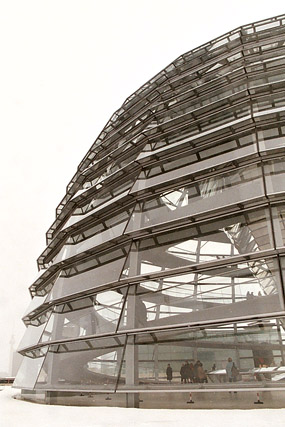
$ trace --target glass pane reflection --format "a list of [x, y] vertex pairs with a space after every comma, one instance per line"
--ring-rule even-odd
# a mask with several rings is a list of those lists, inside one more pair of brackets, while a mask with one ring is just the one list
[[16, 378], [13, 385], [14, 387], [25, 388], [30, 389], [34, 387], [36, 381], [44, 360], [44, 357], [40, 357], [36, 358], [33, 359], [28, 357], [24, 357], [22, 363], [16, 376]]
[[[283, 319], [275, 319], [271, 320], [250, 321], [211, 327], [199, 328], [191, 332], [187, 331], [183, 332], [172, 331], [141, 335], [137, 335], [135, 341], [129, 337], [118, 387], [122, 389], [154, 387], [173, 388], [181, 386], [185, 387], [187, 383], [191, 383], [191, 390], [200, 387], [202, 382], [204, 388], [226, 388], [247, 386], [256, 387], [267, 385], [265, 387], [285, 385], [285, 371], [284, 346], [285, 332]], [[169, 364], [172, 369], [172, 379], [167, 381], [166, 369]], [[238, 371], [233, 374], [232, 365], [234, 363]], [[134, 364], [133, 370], [130, 365]]]
[[255, 315], [266, 313], [279, 312], [283, 307], [281, 287], [277, 261], [274, 259], [266, 260], [250, 261], [231, 266], [222, 267], [200, 272], [190, 272], [186, 274], [166, 277], [162, 277], [156, 280], [144, 281], [139, 284], [130, 287], [120, 324], [120, 330], [126, 330], [136, 328], [164, 326], [202, 321], [228, 319], [240, 316]]
[[80, 386], [81, 389], [104, 390], [114, 390], [117, 381], [123, 349], [123, 342], [119, 340], [115, 344], [115, 340], [98, 340], [99, 345], [92, 349], [92, 342], [78, 342], [79, 346], [77, 352], [76, 347], [76, 342], [65, 345], [57, 346], [59, 351], [54, 347], [49, 350], [42, 368], [35, 389], [50, 387], [56, 389], [67, 389], [69, 390], [76, 389]]
[[[250, 212], [201, 224], [193, 225], [184, 228], [158, 235], [158, 236], [140, 241], [137, 247], [133, 245], [126, 264], [124, 272], [125, 276], [135, 275], [185, 266], [190, 264], [217, 260], [227, 258], [235, 255], [256, 252], [268, 249], [273, 248], [273, 242], [268, 210], [255, 210], [254, 212]], [[148, 216], [149, 212], [145, 215]]]
[[41, 341], [43, 342], [69, 338], [74, 338], [91, 335], [115, 332], [123, 303], [125, 288], [115, 291], [109, 291], [105, 292], [79, 300], [69, 302], [60, 306], [55, 307], [55, 311], [51, 316], [42, 336]]
[[265, 166], [265, 172], [266, 186], [268, 194], [273, 193], [284, 192], [285, 190], [285, 168], [284, 170], [285, 158], [281, 157], [279, 160], [275, 160], [267, 163]]
[[19, 345], [18, 350], [24, 349], [26, 347], [30, 347], [37, 344], [40, 340], [43, 331], [46, 325], [46, 323], [44, 323], [38, 326], [29, 325], [25, 332], [25, 333]]
[[106, 264], [92, 269], [70, 277], [63, 277], [59, 276], [53, 288], [50, 296], [50, 300], [55, 300], [55, 299], [74, 294], [75, 293], [93, 289], [102, 284], [119, 280], [120, 274], [122, 270], [123, 266], [125, 262], [125, 257]]
[[165, 222], [175, 220], [211, 210], [219, 208], [257, 197], [262, 196], [264, 193], [260, 167], [255, 165], [253, 167], [209, 178], [194, 184], [163, 193], [157, 198], [145, 202], [137, 206], [126, 231], [131, 231], [145, 227], [148, 227]]

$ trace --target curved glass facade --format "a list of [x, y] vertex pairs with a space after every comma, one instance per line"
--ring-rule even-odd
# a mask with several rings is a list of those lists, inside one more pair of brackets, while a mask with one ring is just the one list
[[[244, 407], [250, 393], [265, 392], [285, 394], [285, 309], [284, 305], [285, 235], [285, 15], [241, 27], [179, 57], [127, 99], [119, 110], [115, 112], [80, 164], [67, 189], [66, 195], [57, 208], [55, 221], [47, 232], [47, 246], [38, 259], [39, 275], [30, 287], [32, 302], [23, 319], [28, 328], [18, 348], [24, 358], [14, 384], [27, 395], [45, 394], [46, 400], [52, 402], [82, 402], [86, 396], [93, 397], [92, 404], [102, 404], [103, 395], [115, 405], [154, 407], [180, 407], [186, 392], [207, 396], [208, 401], [225, 392], [222, 400], [229, 399], [238, 391], [238, 399], [231, 407]], [[210, 407], [220, 407], [217, 400]]]

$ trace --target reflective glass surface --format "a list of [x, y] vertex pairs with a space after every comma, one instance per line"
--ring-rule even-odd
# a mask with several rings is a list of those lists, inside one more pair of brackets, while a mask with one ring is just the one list
[[[187, 391], [187, 384], [191, 384], [191, 390], [195, 392], [195, 388], [204, 388], [229, 389], [243, 387], [261, 387], [265, 385], [271, 387], [285, 385], [284, 334], [284, 319], [273, 319], [269, 320], [251, 321], [202, 328], [189, 332], [170, 331], [166, 332], [156, 332], [151, 334], [137, 335], [134, 340], [129, 336], [118, 389], [143, 389], [151, 387], [159, 387], [173, 389], [184, 387]], [[167, 366], [172, 368], [171, 379], [167, 379]], [[234, 364], [237, 369], [232, 369]]]
[[32, 313], [35, 309], [39, 307], [46, 301], [47, 297], [47, 295], [43, 295], [45, 296], [34, 296], [30, 303], [30, 304], [24, 315], [24, 317], [30, 313]]
[[72, 233], [72, 235], [67, 239], [66, 243], [71, 245], [75, 245], [78, 243], [88, 239], [93, 236], [97, 235], [106, 231], [112, 232], [113, 228], [121, 224], [126, 222], [129, 218], [131, 212], [128, 209], [114, 216], [108, 217], [110, 218], [102, 219], [98, 224], [98, 221], [94, 224], [91, 223], [89, 226], [83, 228], [76, 232]]
[[261, 196], [264, 194], [262, 178], [260, 166], [254, 164], [254, 166], [225, 174], [211, 177], [196, 183], [161, 193], [159, 197], [136, 206], [135, 210], [127, 227], [127, 232], [137, 229], [158, 224], [164, 222], [199, 214], [205, 212], [226, 206], [233, 205], [246, 200]]
[[29, 325], [26, 330], [24, 335], [19, 345], [18, 350], [19, 350], [35, 345], [39, 342], [44, 329], [46, 325], [46, 323], [42, 323], [41, 325], [37, 326]]
[[20, 345], [25, 357], [15, 382], [16, 387], [36, 388], [42, 396], [47, 389], [54, 396], [77, 396], [79, 404], [84, 394], [98, 403], [109, 391], [126, 397], [128, 407], [137, 405], [144, 391], [149, 406], [159, 404], [152, 396], [160, 394], [162, 402], [181, 401], [193, 389], [215, 398], [218, 391], [231, 400], [232, 407], [257, 389], [285, 391], [285, 322], [284, 295], [285, 273], [285, 212], [284, 207], [285, 175], [285, 73], [285, 14], [236, 29], [179, 57], [130, 96], [113, 115], [78, 167], [56, 212], [56, 218], [47, 233], [47, 246], [37, 261], [42, 271], [30, 287], [34, 298], [24, 319], [28, 328]]
[[102, 284], [119, 280], [120, 275], [125, 261], [125, 259], [119, 259], [117, 260], [96, 268], [71, 277], [59, 277], [54, 286], [51, 295], [50, 299], [53, 300], [58, 299], [58, 298], [93, 289]]
[[[154, 237], [142, 240], [137, 245], [133, 245], [123, 272], [124, 277], [175, 268], [202, 262], [217, 260], [237, 255], [262, 251], [273, 247], [273, 242], [268, 210], [257, 210], [234, 216], [220, 219], [212, 222], [193, 225], [158, 235]], [[158, 209], [157, 202], [153, 202], [154, 208], [150, 211], [151, 201], [148, 205], [148, 210], [143, 214], [138, 214], [138, 218], [144, 218], [145, 222], [150, 217], [163, 219], [162, 215], [156, 217], [157, 209], [166, 212], [171, 215], [183, 205], [184, 196], [179, 193], [173, 201], [169, 198], [165, 198]]]
[[33, 388], [37, 380], [39, 373], [44, 361], [44, 357], [32, 358], [24, 357], [20, 367], [13, 385], [14, 387], [25, 388], [29, 389]]
[[127, 223], [127, 221], [124, 222], [109, 229], [103, 231], [90, 238], [83, 241], [79, 243], [71, 245], [65, 245], [54, 259], [53, 262], [59, 262], [81, 253], [85, 251], [89, 250], [103, 243], [113, 239], [120, 236], [123, 232]]
[[279, 312], [283, 309], [282, 288], [276, 259], [268, 259], [242, 263], [208, 270], [200, 272], [193, 272], [186, 274], [166, 277], [162, 277], [156, 280], [143, 281], [138, 285], [134, 285], [130, 287], [120, 324], [119, 331], [140, 328], [148, 328], [187, 323], [203, 322], [217, 320]]
[[[282, 127], [271, 127], [266, 129], [258, 131], [258, 142], [259, 148], [261, 151], [265, 151], [283, 148], [285, 147], [285, 129]], [[282, 74], [282, 78], [284, 79], [284, 74]], [[281, 77], [280, 75], [279, 78]]]
[[202, 171], [216, 166], [237, 158], [237, 159], [257, 153], [257, 148], [254, 134], [249, 134], [237, 140], [232, 140], [213, 145], [208, 143], [205, 147], [196, 149], [194, 153], [190, 152], [185, 155], [174, 160], [170, 158], [160, 164], [147, 168], [140, 174], [131, 191], [132, 192], [147, 188], [159, 183], [175, 179], [185, 175], [194, 173], [201, 174]]
[[108, 186], [108, 191], [106, 192], [100, 193], [97, 195], [93, 197], [85, 204], [82, 207], [78, 208], [74, 211], [74, 215], [81, 215], [93, 210], [94, 209], [99, 206], [116, 196], [123, 193], [125, 191], [131, 187], [134, 181], [134, 179], [126, 181], [122, 184], [117, 186], [113, 189]]
[[268, 194], [275, 193], [284, 192], [285, 190], [285, 158], [283, 157], [279, 158], [281, 159], [271, 161], [271, 162], [265, 164], [265, 175], [267, 192]]
[[277, 206], [272, 206], [273, 220], [275, 236], [276, 246], [279, 247], [285, 246], [285, 207], [284, 205], [281, 205]]
[[60, 346], [54, 346], [50, 347], [36, 384], [36, 389], [44, 388], [61, 389], [66, 389], [70, 390], [79, 388], [83, 389], [102, 390], [114, 390], [117, 381], [123, 349], [124, 340], [115, 340], [111, 338], [94, 341], [79, 341], [71, 343], [67, 343]]
[[115, 332], [123, 303], [124, 295], [127, 293], [125, 288], [113, 291], [111, 290], [86, 298], [69, 302], [60, 306], [56, 306], [46, 326], [41, 339], [42, 342], [51, 341], [70, 338], [74, 338], [91, 335]]

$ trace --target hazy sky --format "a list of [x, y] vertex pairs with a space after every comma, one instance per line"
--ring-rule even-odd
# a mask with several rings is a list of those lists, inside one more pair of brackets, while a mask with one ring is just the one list
[[0, 36], [1, 40], [0, 97], [1, 184], [0, 188], [1, 206], [1, 238], [0, 242], [1, 262], [0, 336], [1, 340], [0, 371], [9, 370], [9, 343], [13, 333], [17, 344], [25, 331], [21, 319], [30, 301], [28, 289], [37, 273], [36, 260], [45, 247], [45, 233], [55, 218], [55, 209], [65, 193], [65, 188], [74, 174], [79, 163], [112, 114], [130, 94], [180, 55], [241, 25], [285, 13], [284, 0], [193, 1], [189, 0], [21, 0], [0, 0]]

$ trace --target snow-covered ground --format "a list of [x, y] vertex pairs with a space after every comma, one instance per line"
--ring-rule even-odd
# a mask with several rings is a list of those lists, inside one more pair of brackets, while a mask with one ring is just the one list
[[131, 427], [135, 426], [142, 427], [154, 427], [158, 426], [169, 427], [182, 427], [195, 425], [195, 427], [219, 427], [223, 426], [238, 427], [246, 427], [250, 426], [261, 427], [266, 427], [270, 426], [279, 427], [284, 427], [285, 423], [285, 409], [266, 409], [242, 410], [199, 410], [189, 408], [189, 410], [130, 409], [122, 408], [58, 406], [43, 405], [17, 400], [12, 397], [19, 393], [10, 387], [4, 387], [0, 393], [0, 427], [32, 427], [36, 426], [41, 427], [102, 427], [110, 426], [115, 427]]

